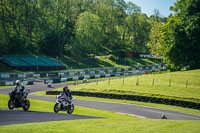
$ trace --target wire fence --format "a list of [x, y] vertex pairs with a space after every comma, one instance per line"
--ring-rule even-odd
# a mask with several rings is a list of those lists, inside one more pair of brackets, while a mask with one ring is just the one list
[[[152, 86], [173, 87], [190, 88], [200, 88], [200, 79], [188, 79], [186, 78], [178, 79], [174, 77], [160, 77], [152, 75], [146, 76], [148, 75], [140, 75], [142, 76], [134, 75], [136, 76], [132, 76], [124, 77], [126, 76], [116, 77], [110, 77], [103, 80], [101, 79], [89, 79], [84, 83], [86, 84], [90, 82], [94, 82], [94, 84], [99, 85], [119, 85], [136, 86]], [[74, 85], [76, 85], [80, 84], [80, 82], [74, 81]]]
[[[126, 74], [137, 71], [142, 71], [146, 70], [151, 71], [160, 71], [161, 67], [161, 65], [153, 65], [151, 66], [138, 66], [130, 68], [117, 68], [113, 67], [103, 68], [98, 68], [80, 69], [74, 69], [65, 71], [53, 72], [34, 73], [0, 73], [0, 81], [14, 81], [17, 79], [21, 80], [25, 80], [33, 78], [69, 78], [89, 76], [91, 77], [92, 76], [104, 75], [109, 76], [114, 74], [118, 74], [118, 75], [122, 74]], [[106, 75], [107, 74], [109, 75]]]

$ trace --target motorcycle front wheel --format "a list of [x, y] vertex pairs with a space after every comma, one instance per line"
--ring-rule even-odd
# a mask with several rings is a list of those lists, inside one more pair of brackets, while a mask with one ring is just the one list
[[8, 104], [8, 108], [12, 110], [13, 108], [14, 110], [15, 104], [14, 106], [14, 101], [10, 99], [9, 98]]
[[59, 112], [59, 108], [58, 105], [60, 104], [56, 103], [54, 106], [54, 112], [57, 113]]
[[28, 100], [23, 101], [25, 102], [23, 106], [23, 110], [25, 111], [29, 111], [28, 110], [30, 107], [30, 101]]
[[74, 110], [74, 104], [71, 105], [71, 106], [67, 111], [68, 114], [72, 114]]

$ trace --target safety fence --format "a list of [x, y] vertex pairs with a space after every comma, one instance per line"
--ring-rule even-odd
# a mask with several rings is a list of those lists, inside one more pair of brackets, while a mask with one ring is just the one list
[[82, 69], [78, 69], [74, 70], [74, 69], [66, 71], [53, 72], [49, 73], [0, 73], [0, 85], [13, 85], [15, 80], [28, 81], [33, 81], [36, 79], [44, 79], [46, 84], [47, 83], [50, 82], [54, 83], [58, 83], [68, 81], [73, 81], [87, 79], [92, 79], [108, 77], [112, 77], [127, 76], [145, 73], [145, 72], [149, 73], [159, 71], [163, 69], [164, 68], [160, 65], [153, 65], [149, 66], [140, 66], [128, 68], [98, 68]]
[[[160, 87], [171, 88], [177, 88], [175, 87], [182, 88], [199, 88], [200, 86], [200, 79], [194, 78], [179, 78], [163, 76], [164, 75], [159, 76], [152, 74], [148, 74], [148, 75], [144, 72], [138, 72], [134, 74], [137, 76], [126, 76], [122, 75], [117, 77], [108, 77], [106, 81], [102, 82], [98, 82], [100, 81], [99, 79], [93, 80], [91, 81], [96, 82], [96, 85], [113, 85], [118, 86], [122, 85], [131, 86], [137, 86], [152, 87], [156, 88]], [[74, 83], [75, 85], [80, 84], [78, 83]], [[86, 80], [89, 82], [90, 80], [91, 79]], [[134, 75], [133, 73], [132, 75]]]

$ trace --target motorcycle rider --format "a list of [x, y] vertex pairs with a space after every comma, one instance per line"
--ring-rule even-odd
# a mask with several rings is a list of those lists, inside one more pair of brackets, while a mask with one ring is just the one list
[[21, 93], [22, 94], [21, 98], [22, 102], [23, 100], [26, 96], [26, 90], [24, 86], [21, 82], [20, 80], [16, 80], [15, 83], [16, 85], [14, 89], [11, 94], [11, 96], [13, 99], [16, 93]]
[[66, 84], [64, 87], [63, 85], [63, 90], [60, 95], [61, 96], [67, 95], [65, 96], [71, 100], [72, 98], [71, 91], [70, 91], [68, 86]]
[[72, 98], [71, 91], [70, 91], [68, 86], [66, 84], [64, 87], [63, 85], [63, 90], [60, 94], [59, 96], [65, 98], [65, 101], [71, 105], [71, 100]]

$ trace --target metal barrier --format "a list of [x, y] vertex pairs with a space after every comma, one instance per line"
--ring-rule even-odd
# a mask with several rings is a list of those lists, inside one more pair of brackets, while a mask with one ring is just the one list
[[42, 79], [49, 80], [53, 80], [53, 82], [57, 83], [72, 80], [78, 80], [99, 78], [108, 77], [128, 76], [132, 75], [141, 74], [147, 72], [147, 71], [150, 72], [161, 71], [159, 70], [163, 69], [161, 65], [152, 65], [150, 66], [140, 66], [125, 68], [117, 68], [113, 67], [105, 68], [100, 68], [80, 69], [76, 69], [61, 71], [57, 72], [45, 73], [0, 73], [0, 85], [7, 85], [7, 84], [11, 85], [15, 80], [28, 81], [32, 81], [35, 79], [44, 78]]

